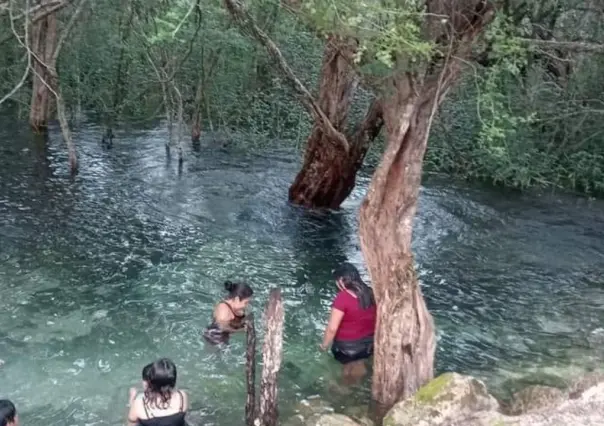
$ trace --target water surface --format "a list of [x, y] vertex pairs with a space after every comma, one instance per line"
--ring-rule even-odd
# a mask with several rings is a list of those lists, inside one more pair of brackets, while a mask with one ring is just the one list
[[[4, 121], [0, 126], [0, 342], [0, 395], [17, 402], [25, 425], [117, 425], [123, 423], [128, 387], [139, 383], [141, 367], [158, 356], [170, 356], [178, 364], [180, 384], [190, 391], [193, 407], [201, 412], [207, 425], [241, 425], [245, 395], [243, 367], [243, 336], [234, 337], [230, 350], [222, 357], [204, 347], [200, 334], [210, 319], [213, 304], [222, 298], [224, 279], [247, 279], [255, 288], [254, 310], [260, 314], [272, 286], [282, 287], [286, 308], [284, 368], [280, 386], [282, 410], [286, 416], [299, 399], [314, 392], [338, 403], [341, 399], [331, 384], [337, 375], [337, 364], [317, 348], [335, 289], [330, 280], [330, 270], [340, 261], [349, 260], [363, 268], [357, 235], [357, 211], [369, 178], [361, 175], [357, 189], [339, 213], [312, 214], [286, 205], [287, 189], [298, 167], [298, 158], [292, 151], [275, 149], [249, 152], [231, 147], [218, 137], [206, 137], [199, 151], [189, 151], [182, 173], [165, 161], [163, 129], [120, 132], [111, 151], [100, 148], [100, 128], [85, 124], [75, 131], [81, 161], [81, 173], [72, 181], [67, 174], [66, 157], [58, 132], [53, 128], [48, 146]], [[432, 179], [422, 190], [414, 244], [423, 290], [438, 327], [437, 369], [473, 373], [485, 379], [490, 387], [503, 393], [517, 377], [531, 375], [542, 381], [553, 375], [568, 378], [600, 365], [604, 359], [604, 203], [558, 196], [534, 197], [455, 185]]]

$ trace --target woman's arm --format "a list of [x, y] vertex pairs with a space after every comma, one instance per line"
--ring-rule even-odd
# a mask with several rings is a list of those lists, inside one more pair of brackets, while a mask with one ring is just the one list
[[321, 350], [326, 350], [331, 345], [338, 330], [341, 322], [344, 315], [344, 312], [336, 308], [332, 308], [330, 318], [325, 330], [324, 335], [323, 341], [321, 345]]
[[136, 426], [138, 423], [139, 416], [138, 415], [137, 404], [137, 400], [133, 399], [131, 395], [130, 401], [130, 405], [129, 411], [127, 417], [127, 425], [130, 426]]

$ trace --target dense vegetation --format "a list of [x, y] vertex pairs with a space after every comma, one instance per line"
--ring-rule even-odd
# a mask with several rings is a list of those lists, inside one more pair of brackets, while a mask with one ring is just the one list
[[[471, 69], [446, 100], [433, 126], [426, 161], [426, 169], [518, 188], [549, 186], [578, 190], [592, 194], [604, 191], [604, 107], [604, 50], [598, 45], [603, 42], [604, 5], [576, 0], [548, 0], [544, 2], [506, 1], [488, 35], [497, 43], [487, 56], [467, 65]], [[312, 127], [311, 120], [263, 49], [233, 24], [221, 1], [165, 0], [97, 0], [85, 4], [59, 55], [57, 67], [65, 103], [72, 123], [84, 114], [116, 127], [125, 122], [145, 123], [165, 116], [164, 104], [178, 116], [178, 95], [182, 97], [183, 120], [189, 127], [198, 115], [202, 131], [228, 131], [235, 140], [237, 135], [255, 135], [245, 141], [273, 141], [301, 148]], [[325, 41], [278, 0], [255, 0], [248, 5], [260, 27], [274, 40], [301, 81], [308, 87], [315, 89]], [[25, 36], [23, 10], [39, 3], [33, 0], [0, 1], [0, 100], [19, 83], [27, 63], [23, 44], [15, 36]], [[28, 116], [31, 96], [31, 73], [3, 107], [12, 109], [23, 118]], [[349, 121], [352, 125], [361, 118], [371, 97], [363, 88], [357, 93]], [[59, 32], [65, 28], [79, 2], [64, 0], [68, 5], [57, 12]], [[552, 44], [523, 42], [527, 39], [549, 40]], [[169, 98], [163, 97], [162, 82]], [[188, 140], [189, 129], [182, 137]]]

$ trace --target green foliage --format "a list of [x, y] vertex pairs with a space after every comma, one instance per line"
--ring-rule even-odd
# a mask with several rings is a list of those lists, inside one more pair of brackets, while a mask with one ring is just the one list
[[341, 36], [350, 36], [359, 41], [359, 49], [354, 60], [358, 63], [366, 65], [364, 71], [371, 71], [378, 65], [393, 69], [396, 61], [403, 58], [412, 62], [430, 58], [433, 53], [433, 44], [422, 37], [421, 30], [424, 17], [424, 6], [422, 1], [407, 0], [403, 2], [391, 1], [375, 2], [367, 0], [352, 0], [342, 1], [320, 0], [308, 0], [303, 2], [303, 8], [312, 24], [319, 32], [325, 35], [335, 33]]
[[[600, 15], [574, 11], [578, 0], [535, 2], [531, 0], [511, 0], [509, 10], [499, 13], [476, 50], [490, 46], [488, 67], [469, 64], [463, 78], [444, 103], [433, 126], [426, 158], [426, 169], [517, 188], [543, 187], [570, 188], [591, 194], [604, 193], [604, 60], [602, 56], [539, 50], [524, 40], [548, 31], [560, 39], [576, 40], [588, 34], [592, 41], [604, 41], [604, 22]], [[311, 120], [263, 50], [233, 25], [220, 0], [197, 2], [193, 0], [96, 0], [68, 39], [60, 55], [58, 65], [63, 93], [74, 116], [83, 113], [100, 117], [102, 121], [145, 123], [164, 117], [161, 85], [148, 59], [149, 55], [156, 66], [166, 66], [184, 100], [187, 124], [197, 110], [202, 117], [202, 131], [222, 131], [253, 136], [242, 139], [277, 143], [299, 149], [310, 132]], [[364, 72], [375, 74], [392, 72], [392, 67], [413, 67], [435, 54], [434, 45], [424, 40], [420, 31], [425, 14], [423, 1], [303, 0], [304, 19], [283, 11], [278, 0], [253, 0], [245, 3], [262, 29], [273, 39], [303, 83], [311, 89], [316, 88], [325, 39], [332, 31], [353, 36], [361, 42], [355, 60]], [[0, 96], [9, 92], [19, 80], [26, 64], [23, 50], [11, 35], [6, 15], [0, 14], [0, 40], [8, 36], [8, 41], [0, 45]], [[349, 126], [357, 125], [366, 110], [370, 96], [360, 89], [350, 112]], [[28, 81], [11, 102], [21, 116], [26, 116], [31, 95]], [[59, 15], [61, 28], [69, 20], [69, 8]], [[372, 146], [369, 157], [379, 156], [380, 144]]]

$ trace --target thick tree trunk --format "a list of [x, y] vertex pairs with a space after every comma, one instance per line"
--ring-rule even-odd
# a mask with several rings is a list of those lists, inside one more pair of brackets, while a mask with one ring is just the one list
[[422, 164], [435, 105], [444, 94], [444, 88], [426, 87], [418, 89], [410, 78], [405, 77], [403, 81], [397, 82], [399, 94], [384, 102], [384, 118], [387, 131], [387, 149], [374, 175], [360, 212], [360, 237], [362, 249], [373, 283], [378, 309], [372, 394], [376, 405], [378, 422], [396, 402], [411, 395], [420, 387], [432, 378], [435, 352], [435, 333], [433, 321], [424, 301], [415, 271], [411, 246], [413, 221], [416, 211], [421, 180]]
[[34, 61], [34, 71], [29, 121], [32, 128], [37, 133], [44, 132], [47, 127], [49, 118], [51, 114], [52, 96], [51, 90], [47, 85], [51, 78], [47, 68], [55, 68], [56, 64], [52, 62], [54, 54], [58, 42], [57, 33], [57, 22], [55, 14], [50, 14], [32, 25], [31, 46], [32, 52], [47, 66], [45, 66], [38, 61]]
[[273, 289], [270, 293], [269, 301], [265, 311], [265, 326], [266, 332], [263, 347], [263, 363], [261, 383], [260, 408], [260, 424], [263, 426], [277, 426], [278, 422], [278, 406], [277, 402], [278, 394], [278, 374], [281, 366], [282, 356], [284, 313], [283, 305], [281, 297], [281, 293], [279, 289]]
[[[315, 124], [308, 139], [302, 167], [289, 190], [289, 202], [309, 208], [338, 208], [350, 194], [354, 187], [357, 173], [362, 164], [370, 142], [377, 136], [381, 127], [381, 111], [378, 103], [374, 103], [368, 112], [365, 121], [359, 128], [356, 134], [347, 137], [350, 149], [346, 150], [344, 146], [330, 139], [319, 122]], [[318, 104], [337, 131], [344, 134], [350, 106], [357, 88], [359, 81], [349, 62], [356, 46], [352, 42], [341, 40], [331, 37], [326, 43], [320, 77]]]

